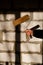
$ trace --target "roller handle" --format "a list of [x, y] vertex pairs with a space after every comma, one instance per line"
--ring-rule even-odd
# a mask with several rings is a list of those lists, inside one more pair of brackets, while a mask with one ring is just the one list
[[37, 25], [33, 27], [32, 26], [31, 30], [35, 30], [41, 26]]

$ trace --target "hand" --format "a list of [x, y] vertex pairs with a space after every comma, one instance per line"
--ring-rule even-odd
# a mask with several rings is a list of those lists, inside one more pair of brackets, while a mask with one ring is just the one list
[[33, 31], [28, 29], [26, 30], [25, 31], [26, 35], [30, 37], [30, 39], [33, 35]]

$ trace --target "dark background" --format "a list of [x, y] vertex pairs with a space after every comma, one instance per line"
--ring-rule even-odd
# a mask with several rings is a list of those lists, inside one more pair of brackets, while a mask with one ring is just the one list
[[0, 9], [1, 13], [3, 11], [43, 11], [43, 0], [0, 0]]

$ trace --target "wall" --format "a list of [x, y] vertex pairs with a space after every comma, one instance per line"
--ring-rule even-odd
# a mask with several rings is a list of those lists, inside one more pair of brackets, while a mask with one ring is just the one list
[[[30, 22], [29, 20], [25, 23], [19, 24], [21, 25], [20, 30], [21, 28], [20, 38], [21, 36], [20, 41], [21, 41], [20, 48], [21, 52], [20, 50], [21, 54], [21, 65], [30, 65], [34, 64], [32, 65], [37, 64], [42, 64], [42, 39], [37, 38], [33, 36], [34, 37], [27, 42], [26, 35], [24, 32], [24, 30], [27, 28], [24, 28], [28, 25], [27, 29], [29, 29], [34, 26], [38, 24], [40, 25], [40, 28], [38, 29], [43, 29], [42, 27], [43, 23], [43, 12], [20, 12], [20, 15], [21, 17], [27, 14], [30, 16]], [[15, 33], [15, 28], [12, 23], [12, 22], [15, 18], [15, 14], [0, 14], [0, 63], [5, 64], [4, 62], [13, 62], [13, 64], [12, 65], [15, 63], [15, 39], [16, 41], [15, 37], [17, 37], [15, 35], [16, 31]], [[10, 65], [10, 63], [8, 64]]]

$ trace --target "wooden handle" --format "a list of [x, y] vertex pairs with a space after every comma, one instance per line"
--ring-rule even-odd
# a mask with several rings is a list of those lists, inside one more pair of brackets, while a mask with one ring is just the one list
[[24, 22], [29, 19], [30, 19], [29, 15], [26, 15], [22, 17], [17, 19], [18, 20], [13, 21], [13, 25], [16, 26]]

